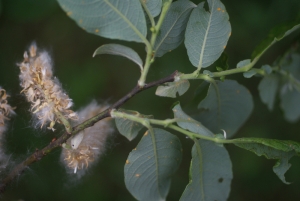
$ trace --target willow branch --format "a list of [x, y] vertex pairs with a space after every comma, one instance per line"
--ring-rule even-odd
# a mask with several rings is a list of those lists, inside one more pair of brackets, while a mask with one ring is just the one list
[[40, 150], [36, 150], [35, 152], [22, 162], [14, 167], [12, 171], [1, 181], [0, 186], [0, 192], [4, 192], [7, 185], [17, 176], [23, 173], [29, 165], [40, 160], [49, 153], [53, 150], [61, 146], [67, 140], [73, 135], [87, 128], [92, 126], [99, 121], [105, 118], [110, 117], [110, 113], [112, 109], [117, 109], [129, 100], [134, 96], [140, 92], [145, 90], [162, 84], [168, 82], [174, 81], [174, 77], [178, 74], [176, 70], [175, 72], [168, 76], [159, 80], [147, 84], [142, 88], [138, 85], [135, 86], [130, 92], [120, 99], [110, 107], [104, 111], [84, 122], [76, 126], [72, 129], [72, 133], [70, 134], [66, 132], [59, 138]]

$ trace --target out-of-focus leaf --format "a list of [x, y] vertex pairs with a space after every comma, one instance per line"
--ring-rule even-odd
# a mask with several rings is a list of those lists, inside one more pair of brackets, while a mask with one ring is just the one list
[[180, 97], [182, 95], [189, 89], [190, 85], [189, 81], [187, 80], [177, 80], [179, 81], [169, 82], [163, 85], [158, 87], [155, 93], [156, 95], [166, 97], [176, 98], [176, 94], [178, 93]]
[[214, 133], [219, 133], [221, 129], [224, 129], [230, 138], [242, 125], [246, 121], [250, 115], [252, 111], [253, 107], [253, 102], [252, 97], [248, 89], [233, 80], [225, 80], [224, 82], [216, 81], [215, 84], [211, 83], [209, 89], [205, 99], [201, 101], [198, 107], [200, 109], [199, 114], [194, 116], [198, 120], [210, 130]]
[[234, 142], [235, 145], [242, 148], [250, 151], [253, 152], [259, 156], [264, 156], [268, 159], [276, 159], [278, 160], [274, 167], [273, 166], [273, 170], [276, 174], [284, 183], [289, 184], [289, 182], [286, 182], [284, 175], [286, 171], [290, 168], [291, 164], [288, 163], [289, 159], [293, 157], [295, 155], [299, 156], [300, 154], [300, 143], [292, 141], [287, 141], [270, 139], [252, 138], [241, 138], [239, 139], [235, 139]]
[[139, 0], [96, 0], [92, 1], [72, 0], [58, 0], [59, 3], [68, 16], [75, 20], [78, 25], [88, 32], [104, 37], [112, 39], [117, 39], [130, 41], [143, 42], [143, 38], [145, 38], [147, 32], [145, 16]]
[[140, 68], [142, 71], [143, 67], [143, 62], [137, 53], [132, 49], [128, 47], [122, 45], [116, 44], [105, 44], [107, 45], [103, 45], [96, 49], [93, 55], [93, 57], [99, 54], [109, 54], [122, 56], [127, 58], [131, 60], [137, 64]]
[[298, 29], [300, 26], [299, 22], [289, 22], [275, 27], [270, 31], [266, 39], [261, 42], [255, 49], [252, 54], [252, 60], [259, 58], [262, 54], [274, 44]]
[[181, 128], [186, 129], [197, 134], [202, 135], [213, 137], [214, 135], [214, 134], [199, 122], [193, 119], [189, 116], [185, 114], [181, 108], [180, 104], [175, 105], [173, 108], [174, 117], [178, 120], [177, 123]]
[[291, 74], [292, 74], [292, 76], [299, 80], [300, 80], [300, 67], [299, 69], [300, 63], [300, 54], [296, 53], [294, 53], [290, 55], [286, 60], [289, 60], [289, 62], [285, 62], [285, 64], [281, 66], [281, 68]]
[[256, 75], [257, 72], [254, 70], [252, 69], [248, 71], [243, 73], [243, 76], [246, 78], [250, 78], [255, 75]]
[[247, 60], [243, 60], [239, 62], [238, 61], [237, 68], [243, 67], [251, 63], [251, 60], [249, 59], [245, 59]]
[[230, 189], [231, 181], [233, 177], [231, 160], [227, 151], [223, 146], [219, 146], [212, 142], [203, 140], [197, 140], [192, 149], [192, 158], [190, 170], [190, 181], [185, 190], [180, 200], [181, 201], [222, 201], [226, 201], [229, 195]]
[[185, 0], [178, 0], [180, 1], [173, 2], [170, 7], [166, 16], [159, 32], [157, 38], [154, 48], [155, 52], [155, 56], [160, 57], [164, 55], [166, 53], [176, 48], [180, 45], [184, 38], [184, 31], [186, 28], [187, 23], [192, 9], [196, 7], [196, 5], [189, 1]]
[[129, 155], [124, 168], [125, 178], [125, 183], [127, 188], [134, 197], [138, 200], [148, 201], [161, 200], [165, 200], [170, 188], [171, 181], [171, 177], [177, 169], [181, 161], [182, 153], [180, 140], [176, 136], [162, 129], [154, 128], [152, 133], [147, 131], [137, 146]]
[[[116, 126], [119, 132], [129, 140], [131, 141], [132, 140], [137, 136], [139, 132], [143, 127], [143, 125], [137, 122], [132, 121], [125, 118], [115, 118]], [[132, 115], [143, 118], [152, 118], [152, 116], [150, 115], [143, 115], [135, 111], [125, 110], [119, 109], [119, 112], [124, 112], [124, 113]]]
[[271, 74], [273, 70], [271, 66], [269, 65], [264, 65], [260, 68], [264, 70], [266, 74]]
[[274, 105], [276, 95], [278, 90], [280, 79], [278, 75], [274, 74], [269, 74], [271, 75], [266, 75], [260, 82], [258, 87], [259, 91], [260, 97], [263, 103], [267, 104], [269, 110], [272, 110]]
[[284, 90], [281, 90], [280, 97], [281, 101], [280, 105], [283, 111], [284, 111], [284, 115], [287, 121], [294, 122], [298, 120], [300, 116], [300, 109], [299, 105], [300, 101], [300, 92], [294, 89], [289, 89], [286, 85]]
[[207, 67], [217, 60], [222, 53], [225, 48], [231, 33], [231, 27], [229, 21], [229, 17], [227, 13], [224, 5], [218, 0], [208, 0], [209, 12], [204, 9], [204, 2], [200, 3], [197, 8], [194, 9], [191, 15], [186, 29], [185, 38], [185, 45], [187, 49], [188, 55], [191, 62], [194, 66], [198, 68], [202, 68]]
[[159, 15], [161, 11], [162, 4], [162, 0], [139, 0], [141, 1], [145, 1], [145, 3], [149, 11], [153, 17], [155, 17]]

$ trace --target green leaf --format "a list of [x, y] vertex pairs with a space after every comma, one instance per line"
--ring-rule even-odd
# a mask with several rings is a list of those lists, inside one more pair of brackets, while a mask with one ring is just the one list
[[257, 59], [267, 50], [274, 44], [298, 29], [300, 26], [300, 24], [297, 22], [289, 22], [275, 27], [270, 31], [266, 39], [261, 42], [255, 49], [252, 54], [252, 60]]
[[243, 76], [246, 78], [250, 78], [258, 73], [254, 70], [252, 69], [248, 71], [243, 73]]
[[295, 155], [299, 156], [300, 154], [300, 143], [292, 141], [276, 140], [272, 139], [252, 138], [241, 138], [239, 139], [235, 139], [234, 142], [235, 145], [242, 148], [250, 151], [254, 153], [259, 156], [264, 156], [268, 159], [276, 159], [278, 160], [274, 167], [273, 166], [273, 170], [276, 174], [284, 183], [289, 184], [285, 179], [284, 175], [286, 171], [292, 166], [288, 163], [289, 159]]
[[266, 74], [271, 74], [273, 70], [271, 66], [269, 65], [264, 65], [260, 68], [264, 70]]
[[190, 170], [190, 181], [185, 190], [180, 200], [181, 201], [226, 201], [229, 195], [230, 189], [231, 181], [233, 177], [231, 160], [227, 151], [223, 146], [216, 145], [215, 143], [209, 141], [199, 140], [194, 142], [195, 144], [192, 149], [192, 158]]
[[248, 89], [233, 80], [225, 80], [224, 82], [216, 81], [210, 85], [206, 98], [199, 103], [198, 107], [200, 110], [200, 114], [194, 117], [201, 122], [210, 130], [214, 133], [219, 133], [221, 129], [224, 129], [230, 138], [242, 125], [246, 121], [250, 115], [252, 111], [253, 107], [253, 102], [252, 97]]
[[299, 69], [300, 63], [300, 54], [296, 53], [293, 53], [289, 55], [285, 60], [289, 60], [290, 61], [286, 61], [284, 65], [281, 66], [282, 70], [286, 71], [291, 74], [292, 74], [292, 76], [299, 80], [300, 80], [300, 67]]
[[127, 188], [134, 197], [138, 200], [148, 201], [161, 200], [165, 200], [169, 190], [171, 182], [171, 177], [178, 168], [181, 161], [182, 153], [181, 144], [178, 138], [165, 130], [154, 128], [152, 133], [147, 131], [137, 146], [129, 155], [124, 168], [125, 178], [125, 183]]
[[193, 119], [189, 116], [185, 114], [181, 108], [180, 104], [176, 104], [173, 109], [174, 117], [178, 120], [177, 123], [181, 128], [186, 129], [190, 131], [198, 134], [207, 136], [214, 137], [214, 134], [199, 122]]
[[300, 92], [294, 89], [289, 89], [288, 86], [284, 86], [286, 87], [282, 90], [281, 91], [280, 97], [281, 101], [280, 105], [283, 111], [284, 111], [284, 115], [287, 121], [294, 122], [298, 120], [300, 116], [300, 109], [299, 105], [300, 101]]
[[[143, 125], [137, 122], [132, 121], [125, 118], [115, 118], [116, 126], [119, 132], [129, 140], [131, 141], [132, 140], [137, 136], [139, 132], [143, 127]], [[117, 111], [122, 112], [123, 112], [127, 114], [134, 115], [138, 117], [145, 118], [150, 118], [153, 116], [149, 115], [143, 115], [135, 111], [133, 111], [120, 109]]]
[[166, 53], [176, 48], [180, 45], [184, 38], [184, 31], [185, 31], [188, 20], [193, 8], [197, 6], [196, 5], [189, 1], [185, 0], [178, 0], [180, 1], [173, 2], [170, 7], [159, 32], [157, 38], [154, 48], [155, 54], [156, 57], [160, 57], [164, 55]]
[[96, 50], [93, 55], [93, 57], [99, 54], [109, 54], [122, 56], [127, 58], [131, 60], [137, 64], [140, 68], [142, 71], [143, 69], [143, 62], [137, 53], [132, 49], [128, 47], [122, 45], [116, 44], [105, 44], [107, 45], [103, 45], [96, 49]]
[[116, 39], [139, 42], [144, 42], [146, 36], [147, 30], [145, 18], [144, 13], [139, 0], [132, 0], [128, 1], [120, 0], [96, 0], [92, 1], [72, 0], [58, 0], [59, 3], [68, 16], [74, 20], [75, 20], [78, 25], [88, 32], [104, 37], [112, 39]]
[[139, 0], [141, 1], [145, 1], [145, 3], [149, 11], [153, 18], [154, 17], [155, 17], [159, 15], [161, 11], [162, 4], [162, 0]]
[[177, 81], [165, 83], [164, 85], [158, 87], [155, 93], [156, 95], [166, 97], [176, 98], [176, 93], [178, 93], [180, 97], [182, 95], [189, 89], [190, 85], [189, 81], [187, 80], [179, 80]]
[[191, 62], [195, 67], [199, 68], [203, 68], [207, 67], [217, 60], [220, 56], [225, 48], [231, 33], [231, 27], [229, 21], [229, 17], [225, 9], [225, 6], [218, 0], [208, 0], [209, 8], [210, 12], [207, 12], [204, 8], [204, 2], [200, 3], [197, 8], [194, 9], [191, 15], [186, 29], [185, 38], [185, 45], [187, 49], [189, 58]]
[[273, 108], [277, 91], [279, 86], [279, 82], [280, 82], [278, 75], [274, 74], [269, 74], [271, 75], [266, 75], [260, 82], [258, 88], [260, 97], [263, 103], [267, 104], [269, 110], [273, 110]]
[[245, 59], [247, 60], [243, 60], [239, 62], [238, 61], [237, 68], [240, 68], [245, 66], [251, 63], [251, 60], [249, 59]]

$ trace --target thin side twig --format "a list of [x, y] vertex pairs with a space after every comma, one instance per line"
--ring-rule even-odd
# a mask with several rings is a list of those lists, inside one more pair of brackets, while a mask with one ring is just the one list
[[29, 165], [40, 160], [49, 153], [53, 150], [61, 146], [65, 142], [73, 135], [87, 128], [92, 126], [99, 121], [105, 118], [110, 117], [110, 111], [113, 109], [117, 109], [129, 100], [134, 96], [140, 92], [145, 90], [165, 83], [174, 81], [174, 77], [179, 73], [176, 71], [168, 76], [159, 80], [147, 84], [142, 88], [137, 84], [130, 92], [120, 99], [110, 107], [104, 111], [82, 123], [74, 127], [72, 133], [70, 134], [66, 132], [60, 137], [56, 141], [52, 142], [48, 145], [40, 150], [37, 150], [22, 162], [15, 166], [11, 172], [1, 181], [0, 186], [0, 192], [4, 192], [7, 185], [17, 176], [22, 174]]

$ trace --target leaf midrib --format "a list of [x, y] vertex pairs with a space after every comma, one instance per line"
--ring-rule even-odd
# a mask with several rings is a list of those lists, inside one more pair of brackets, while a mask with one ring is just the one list
[[109, 6], [122, 18], [132, 29], [140, 38], [144, 43], [147, 43], [148, 42], [144, 35], [131, 23], [132, 22], [128, 20], [126, 16], [125, 16], [112, 4], [107, 0], [102, 0]]

